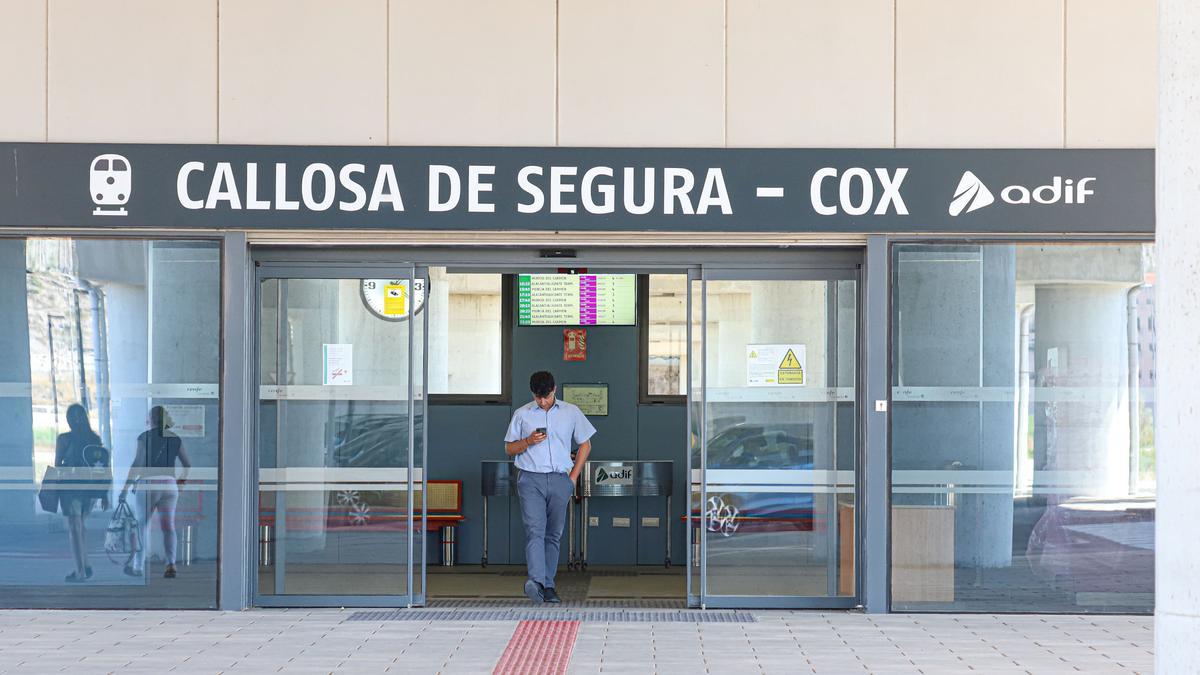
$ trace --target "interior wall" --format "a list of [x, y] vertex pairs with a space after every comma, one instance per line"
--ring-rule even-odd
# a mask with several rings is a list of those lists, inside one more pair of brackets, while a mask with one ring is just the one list
[[[483, 459], [504, 459], [503, 437], [513, 411], [531, 400], [527, 380], [533, 371], [546, 369], [554, 373], [561, 394], [562, 383], [609, 383], [609, 416], [588, 418], [596, 428], [591, 458], [597, 460], [665, 459], [675, 460], [674, 481], [677, 491], [672, 504], [672, 562], [683, 565], [686, 555], [682, 518], [686, 503], [685, 410], [684, 405], [638, 405], [638, 326], [587, 326], [588, 360], [581, 362], [562, 361], [562, 326], [517, 326], [515, 315], [506, 318], [513, 323], [511, 405], [430, 404], [429, 478], [463, 480], [465, 522], [458, 535], [458, 563], [477, 564], [482, 554], [482, 504], [479, 462]], [[594, 498], [589, 506], [590, 514], [599, 518], [599, 525], [589, 530], [589, 564], [662, 564], [665, 552], [665, 501], [661, 498]], [[489, 503], [489, 564], [524, 564], [523, 531], [517, 498], [492, 497]], [[640, 527], [642, 516], [659, 518], [659, 528]], [[613, 528], [612, 517], [629, 517], [630, 528]], [[567, 552], [564, 544], [560, 563], [566, 564]], [[437, 560], [438, 551], [431, 549], [430, 560]]]

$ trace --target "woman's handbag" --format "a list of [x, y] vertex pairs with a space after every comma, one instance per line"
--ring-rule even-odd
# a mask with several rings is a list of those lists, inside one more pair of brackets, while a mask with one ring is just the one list
[[117, 505], [106, 529], [105, 544], [105, 550], [110, 560], [116, 564], [126, 564], [141, 547], [139, 528], [139, 524], [133, 511], [123, 496]]
[[59, 471], [57, 467], [53, 466], [48, 466], [43, 476], [38, 495], [39, 502], [42, 510], [51, 513], [57, 513], [59, 506]]

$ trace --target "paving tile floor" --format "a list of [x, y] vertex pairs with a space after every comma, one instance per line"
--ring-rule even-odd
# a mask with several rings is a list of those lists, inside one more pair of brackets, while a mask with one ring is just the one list
[[[873, 615], [827, 612], [756, 611], [754, 623], [581, 623], [567, 673], [1022, 673], [1152, 673], [1152, 616], [1009, 615]], [[0, 673], [490, 673], [513, 636], [517, 621], [349, 621], [352, 610], [289, 609], [236, 612], [120, 611], [0, 611]]]

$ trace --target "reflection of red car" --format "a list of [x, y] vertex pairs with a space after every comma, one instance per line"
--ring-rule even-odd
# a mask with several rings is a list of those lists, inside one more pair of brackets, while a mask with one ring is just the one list
[[1054, 579], [1061, 587], [1074, 592], [1151, 593], [1154, 589], [1154, 552], [1155, 498], [1100, 499], [1079, 497], [1048, 507], [1033, 529], [1026, 551], [1032, 568], [1042, 576]]

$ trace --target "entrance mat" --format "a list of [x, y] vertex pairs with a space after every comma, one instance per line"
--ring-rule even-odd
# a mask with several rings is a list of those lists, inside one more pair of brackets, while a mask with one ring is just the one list
[[[646, 599], [595, 599], [576, 601], [564, 601], [563, 606], [567, 608], [594, 609], [686, 609], [686, 602], [682, 599], [644, 598]], [[427, 600], [426, 607], [430, 609], [472, 609], [497, 608], [528, 609], [529, 601], [523, 597], [519, 600], [500, 598], [435, 598]]]
[[399, 609], [355, 612], [348, 617], [348, 621], [466, 621], [470, 622], [487, 621], [566, 621], [623, 623], [756, 623], [755, 617], [749, 612], [733, 610], [698, 610], [654, 611], [583, 609], [566, 608], [553, 610], [512, 608], [508, 609], [472, 609], [450, 610], [422, 609]]
[[[670, 569], [659, 568], [611, 569], [589, 569], [581, 571], [561, 570], [556, 578], [565, 578], [573, 576], [580, 576], [592, 578], [599, 577], [661, 577], [665, 576], [672, 577], [684, 577], [685, 571], [680, 567]], [[517, 570], [504, 570], [494, 574], [505, 577], [523, 577], [527, 575], [524, 569]]]
[[661, 598], [676, 599], [683, 598], [686, 593], [686, 578], [682, 576], [671, 576], [657, 575], [655, 576], [640, 576], [631, 578], [611, 577], [600, 577], [591, 579], [587, 591], [588, 598]]

